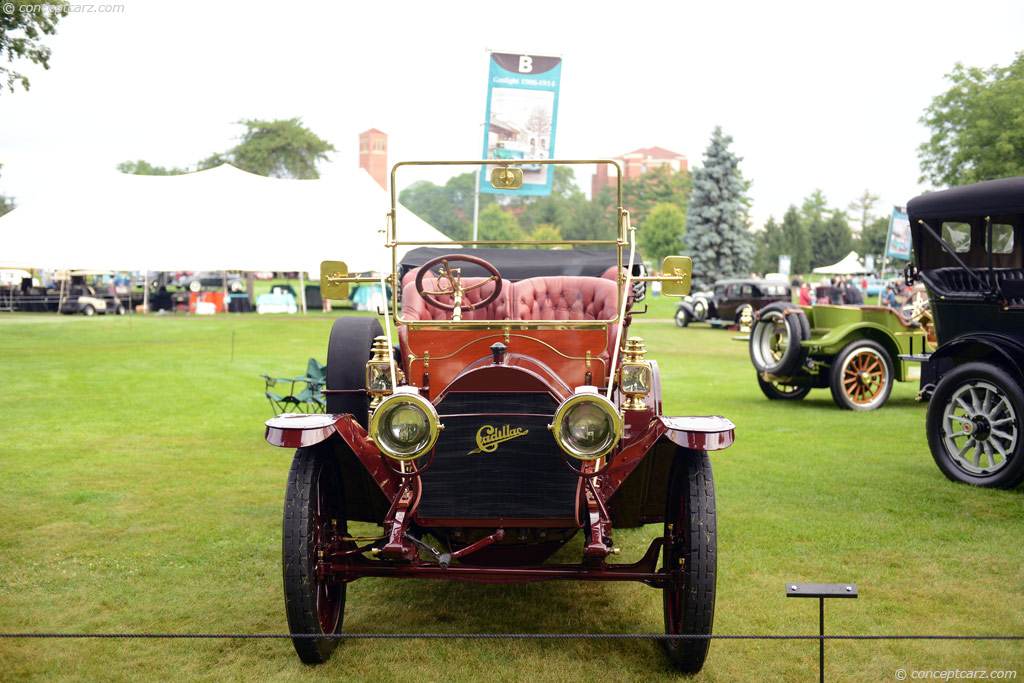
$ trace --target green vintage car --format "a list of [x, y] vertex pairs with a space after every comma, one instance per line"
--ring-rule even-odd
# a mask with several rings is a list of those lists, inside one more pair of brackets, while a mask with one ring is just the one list
[[768, 305], [756, 313], [749, 339], [750, 358], [757, 372], [758, 383], [764, 395], [773, 400], [800, 400], [812, 389], [830, 387], [835, 403], [841, 408], [852, 410], [872, 410], [881, 407], [888, 400], [894, 381], [918, 380], [920, 357], [934, 349], [934, 336], [926, 303], [919, 300], [899, 311], [883, 306], [829, 305], [800, 306], [783, 302]]

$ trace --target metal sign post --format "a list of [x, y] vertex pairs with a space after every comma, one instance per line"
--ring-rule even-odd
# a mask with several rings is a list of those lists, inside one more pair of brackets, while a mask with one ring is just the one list
[[[819, 635], [824, 637], [824, 599], [829, 598], [858, 598], [857, 584], [786, 583], [786, 596], [800, 598], [819, 598]], [[824, 638], [819, 638], [819, 680], [824, 683]]]

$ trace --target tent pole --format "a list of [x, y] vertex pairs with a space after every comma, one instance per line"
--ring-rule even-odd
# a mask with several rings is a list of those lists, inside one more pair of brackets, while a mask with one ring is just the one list
[[145, 272], [144, 282], [143, 303], [143, 314], [148, 313], [149, 309], [149, 291], [150, 287], [149, 282], [149, 273], [148, 268]]
[[306, 299], [304, 281], [304, 272], [299, 270], [299, 279], [301, 298], [301, 311], [304, 316], [307, 312]]

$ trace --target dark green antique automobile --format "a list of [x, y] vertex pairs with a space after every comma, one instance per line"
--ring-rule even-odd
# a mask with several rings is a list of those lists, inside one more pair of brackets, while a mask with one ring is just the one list
[[919, 300], [917, 304], [898, 310], [882, 306], [828, 305], [801, 306], [783, 302], [767, 305], [756, 314], [749, 338], [750, 357], [757, 372], [758, 384], [765, 395], [772, 400], [798, 400], [804, 398], [811, 389], [829, 387], [839, 408], [864, 411], [878, 409], [888, 400], [894, 381], [918, 380], [919, 376], [918, 362], [921, 356], [934, 348], [927, 305]]

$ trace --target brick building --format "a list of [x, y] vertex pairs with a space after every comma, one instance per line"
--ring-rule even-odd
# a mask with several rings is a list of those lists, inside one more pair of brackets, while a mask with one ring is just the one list
[[372, 127], [359, 135], [359, 167], [365, 169], [382, 188], [387, 189], [388, 169], [387, 144], [388, 135]]
[[[653, 147], [640, 149], [614, 158], [622, 167], [624, 180], [635, 178], [660, 166], [668, 166], [671, 171], [680, 171], [688, 169], [688, 161], [686, 156], [660, 147]], [[602, 187], [615, 184], [615, 171], [606, 164], [598, 164], [596, 173], [592, 177], [592, 197], [597, 197]]]

